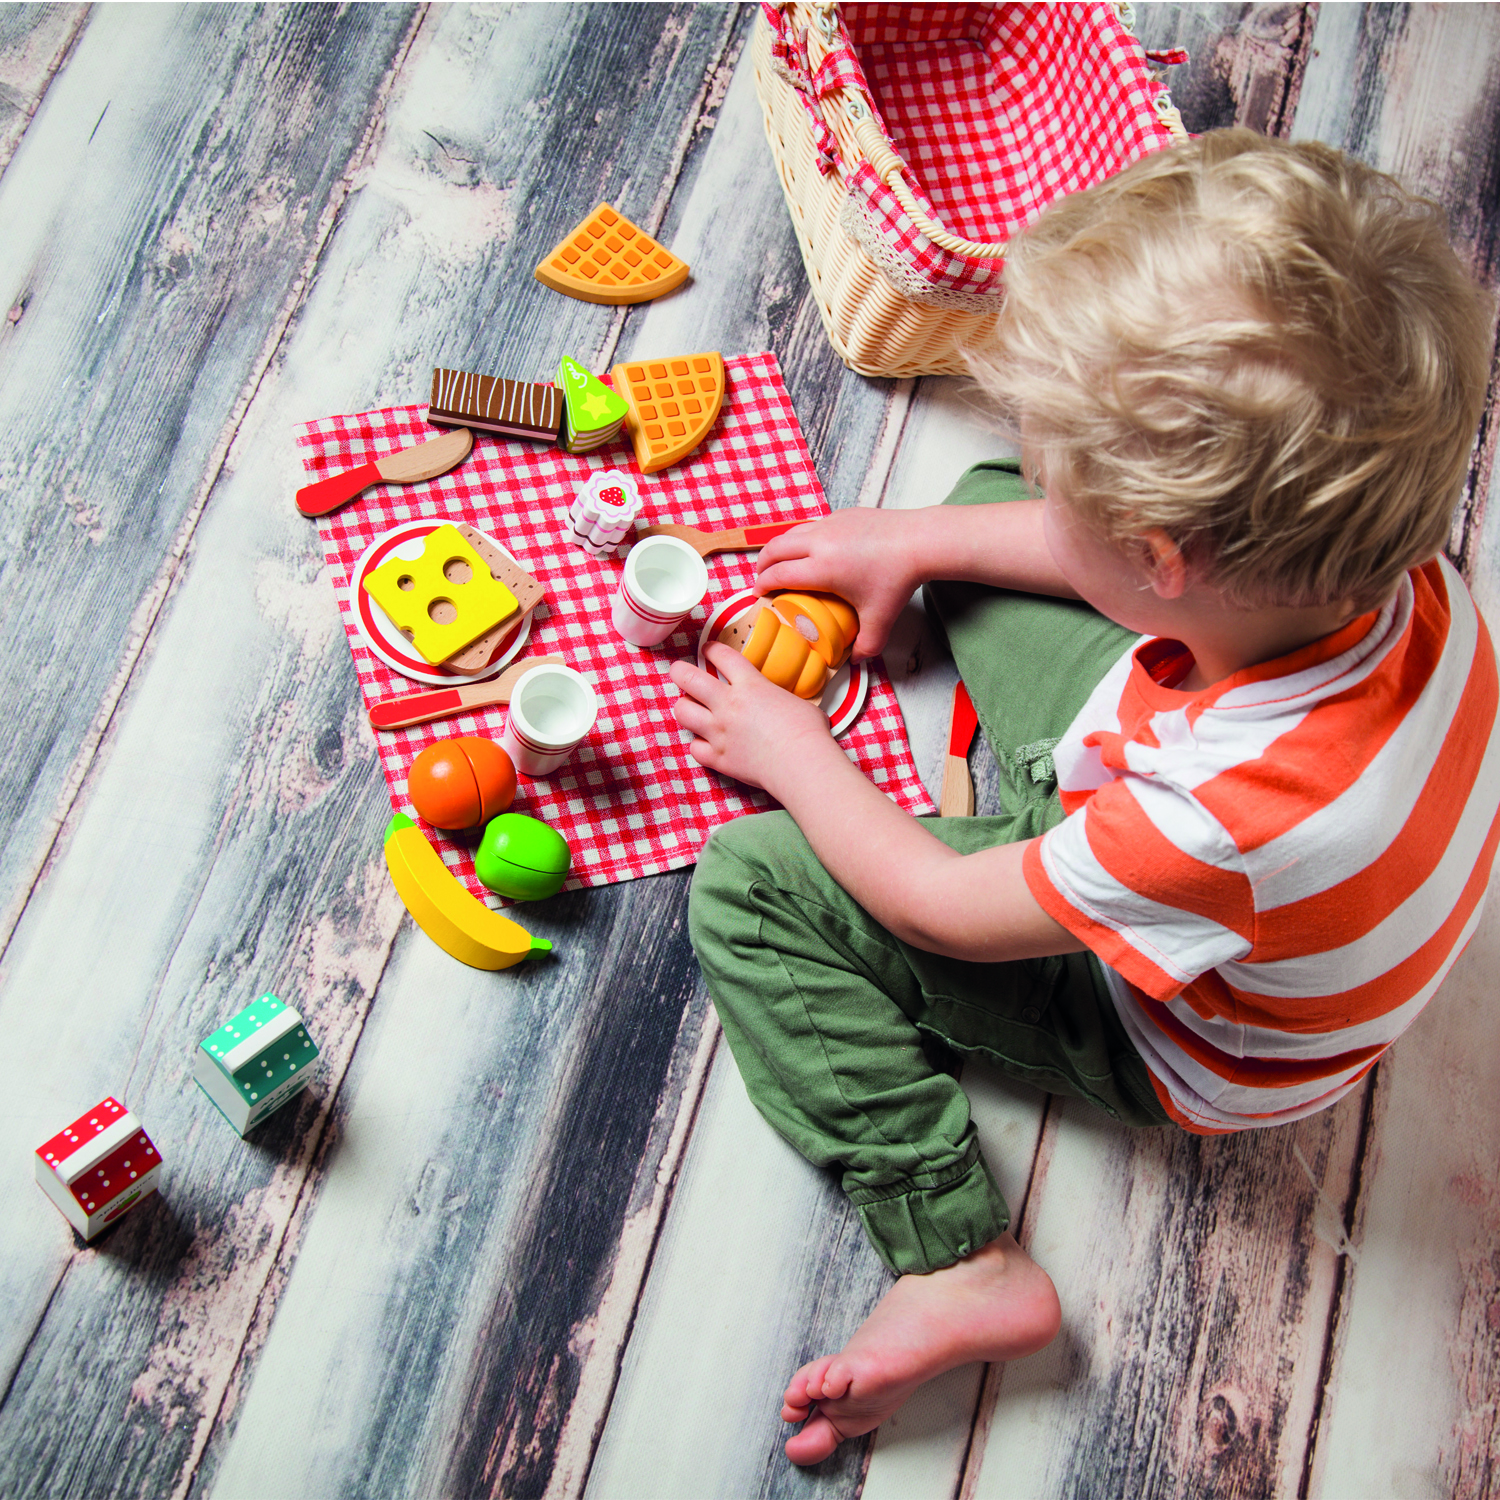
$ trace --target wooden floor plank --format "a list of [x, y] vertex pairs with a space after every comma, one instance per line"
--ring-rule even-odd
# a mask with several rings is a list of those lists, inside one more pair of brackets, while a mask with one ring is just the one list
[[[247, 415], [230, 467], [197, 532], [196, 549], [106, 747], [116, 780], [101, 773], [56, 868], [17, 933], [10, 1005], [62, 983], [79, 1036], [36, 1087], [71, 1088], [69, 1056], [120, 1089], [120, 1056], [136, 1058], [127, 1091], [170, 1153], [164, 1202], [127, 1221], [102, 1250], [52, 1260], [71, 1267], [1, 1411], [8, 1493], [98, 1474], [125, 1459], [139, 1487], [165, 1493], [221, 1463], [234, 1409], [256, 1366], [250, 1340], [283, 1332], [269, 1314], [295, 1258], [292, 1229], [315, 1226], [319, 1175], [308, 1164], [379, 979], [399, 910], [380, 864], [378, 833], [390, 811], [314, 531], [288, 504], [298, 471], [289, 429], [301, 417], [365, 402], [383, 382], [420, 398], [434, 348], [475, 330], [473, 289], [491, 274], [484, 328], [497, 356], [507, 343], [506, 285], [524, 291], [510, 328], [550, 300], [553, 333], [573, 349], [596, 345], [578, 334], [608, 326], [609, 311], [552, 297], [528, 278], [536, 252], [505, 237], [493, 183], [571, 167], [588, 195], [641, 131], [632, 159], [667, 165], [733, 15], [684, 7], [622, 13], [609, 50], [583, 11], [451, 12], [419, 52], [432, 71], [412, 84], [408, 113], [386, 123], [387, 155], [352, 201], [276, 371]], [[569, 1092], [611, 1100], [607, 1129], [631, 1166], [579, 1213], [576, 1174], [613, 1162], [598, 1136], [568, 1143], [582, 1162], [536, 1158], [533, 1120], [476, 1140], [474, 1157], [437, 1152], [446, 1169], [522, 1185], [526, 1226], [572, 1216], [582, 1242], [568, 1269], [602, 1292], [624, 1223], [661, 1159], [659, 1105], [672, 1084], [691, 996], [649, 959], [653, 951], [683, 971], [679, 877], [557, 902], [537, 916], [575, 966], [557, 965], [547, 999], [523, 1013], [523, 1046], [505, 1041], [516, 1016], [481, 1012], [499, 1079], [533, 1080], [562, 1115]], [[246, 985], [279, 987], [306, 1008], [327, 1062], [315, 1099], [242, 1147], [184, 1089], [192, 1042], [247, 999]], [[537, 155], [537, 141], [500, 128], [571, 79], [601, 132], [572, 136], [571, 154]], [[552, 1443], [561, 1382], [538, 1382], [504, 1414], [532, 1468]], [[399, 1425], [380, 1449], [372, 1429], [350, 1433], [342, 1458], [392, 1474], [432, 1462], [431, 1452], [402, 1453]], [[450, 1357], [469, 1356], [424, 1420], [449, 1433], [486, 1361], [456, 1346]], [[414, 1331], [395, 1312], [403, 1288], [392, 1283], [383, 1327], [400, 1330], [402, 1358], [429, 1361], [447, 1330]], [[96, 915], [94, 935], [39, 987], [55, 937], [75, 921], [81, 898]], [[43, 1202], [14, 1263], [26, 1268], [59, 1236], [57, 1218]], [[54, 1400], [61, 1370], [78, 1399], [72, 1424], [37, 1423], [38, 1402]], [[117, 1437], [90, 1445], [75, 1440], [95, 1409], [129, 1411]], [[512, 155], [471, 151], [464, 173], [450, 166], [471, 137], [512, 142]], [[530, 1331], [547, 1335], [569, 1304], [541, 1298]], [[574, 1359], [572, 1326], [530, 1360]], [[534, 1293], [543, 1264], [524, 1261], [506, 1273]], [[527, 259], [524, 283], [493, 263], [506, 248]], [[421, 1196], [421, 1182], [389, 1181], [393, 1204]], [[469, 1286], [467, 1262], [449, 1257], [449, 1287]], [[506, 1295], [504, 1280], [481, 1282], [480, 1308]], [[551, 243], [566, 225], [538, 219], [528, 232]], [[486, 995], [514, 993], [517, 981], [487, 975]], [[409, 1408], [384, 1395], [378, 1412], [410, 1420]], [[379, 1371], [389, 1392], [403, 1381], [400, 1362]], [[68, 1010], [48, 1016], [50, 1056]], [[510, 1235], [539, 1257], [550, 1247]], [[453, 296], [469, 264], [469, 296]], [[348, 1158], [330, 1148], [322, 1172]], [[427, 130], [449, 125], [441, 150]], [[395, 322], [407, 340], [379, 338]], [[578, 1069], [601, 1051], [594, 1077]], [[611, 992], [611, 950], [622, 994]], [[635, 943], [637, 926], [660, 941]]]
[[[360, 37], [325, 11], [294, 36], [290, 11], [271, 22], [241, 11], [222, 35], [169, 7], [113, 11], [95, 19], [0, 186], [0, 280], [25, 290], [26, 316], [0, 328], [0, 410], [5, 411], [6, 647], [0, 669], [12, 702], [27, 704], [23, 732], [7, 736], [0, 763], [8, 842], [7, 932], [26, 897], [33, 869], [64, 816], [175, 573], [183, 527], [206, 482], [191, 466], [211, 466], [224, 441], [216, 425], [233, 406], [314, 237], [314, 224], [264, 224], [241, 246], [235, 229], [210, 227], [209, 196], [237, 223], [269, 153], [281, 153], [283, 192], [300, 191], [315, 218], [339, 181], [338, 151], [357, 147], [383, 62], [403, 34], [394, 11]], [[25, 1053], [10, 1060], [28, 1107], [6, 1123], [20, 1137], [33, 1137], [38, 1120], [62, 1120], [122, 1082], [169, 953], [184, 911], [132, 913], [122, 891], [152, 899], [192, 865], [175, 848], [161, 872], [88, 892], [97, 907], [72, 908], [56, 898], [36, 919], [71, 963], [70, 930], [112, 911], [126, 926], [111, 937], [122, 958], [142, 959], [138, 988], [58, 995], [60, 1027], [79, 1026], [72, 1078], [62, 1058], [44, 1071]], [[5, 1381], [69, 1257], [65, 1241], [25, 1213], [3, 1227], [7, 1273], [42, 1278], [24, 1296], [11, 1298], [0, 1346]], [[287, 115], [274, 127], [241, 121], [270, 55], [279, 59]], [[197, 236], [170, 279], [148, 287], [163, 242], [190, 222]], [[175, 755], [144, 739], [133, 777], [155, 788]], [[346, 67], [342, 93], [317, 103], [318, 68], [337, 67], [347, 49], [363, 54]], [[26, 1006], [60, 982], [43, 968], [42, 988], [0, 989], [0, 1013]], [[185, 134], [202, 148], [147, 173], [135, 157], [171, 154]], [[114, 784], [126, 827], [142, 804], [129, 773]], [[182, 767], [190, 786], [218, 777], [217, 765]], [[139, 855], [149, 861], [158, 848], [154, 828], [142, 830]], [[255, 696], [260, 686], [238, 682], [224, 704]], [[158, 403], [172, 409], [187, 431], [162, 422]], [[111, 131], [99, 122], [108, 99], [117, 105]], [[23, 957], [7, 951], [7, 977], [13, 980]], [[108, 1045], [82, 1045], [91, 1023]], [[25, 1156], [37, 1141], [7, 1137]], [[151, 960], [141, 950], [150, 939], [164, 944]]]
[[4, 172], [57, 72], [62, 67], [88, 18], [88, 4], [56, 4], [0, 5], [0, 176]]
[[[1500, 1144], [1494, 1113], [1477, 1102], [1495, 1093], [1493, 977], [1500, 919], [1491, 900], [1474, 942], [1413, 1028], [1378, 1066], [1368, 1148], [1330, 1357], [1309, 1493], [1333, 1496], [1367, 1491], [1471, 1497], [1494, 1494], [1500, 1466], [1500, 1424], [1494, 1394], [1500, 1386], [1493, 1327], [1498, 1288], [1492, 1251], [1500, 1236]], [[1456, 243], [1481, 281], [1494, 291], [1500, 276], [1500, 16], [1491, 8], [1416, 8], [1324, 9], [1317, 58], [1308, 70], [1296, 133], [1325, 138], [1399, 177], [1445, 206]], [[1492, 625], [1500, 608], [1500, 559], [1495, 538], [1495, 447], [1500, 428], [1500, 395], [1492, 378], [1490, 405], [1450, 549]]]
[[[168, 586], [244, 398], [269, 357], [267, 343], [344, 187], [343, 173], [363, 138], [373, 97], [405, 35], [409, 11], [398, 6], [361, 16], [325, 7], [210, 10], [165, 6], [98, 9], [0, 184], [0, 301], [23, 314], [0, 325], [0, 481], [8, 497], [3, 520], [6, 651], [0, 662], [0, 685], [9, 700], [32, 702], [27, 734], [8, 737], [0, 756], [0, 942], [8, 936]], [[260, 107], [270, 87], [279, 101], [274, 115]]]

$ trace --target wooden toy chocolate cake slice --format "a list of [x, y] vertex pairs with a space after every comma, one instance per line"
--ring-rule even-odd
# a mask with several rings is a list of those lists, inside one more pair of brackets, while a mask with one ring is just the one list
[[653, 299], [680, 286], [689, 274], [689, 266], [651, 238], [609, 204], [602, 203], [576, 227], [535, 267], [535, 278], [555, 290], [581, 300], [607, 304], [627, 304]]
[[689, 455], [702, 441], [719, 416], [725, 391], [723, 356], [715, 351], [656, 360], [632, 361], [616, 365], [611, 372], [611, 383], [629, 404], [625, 424], [634, 446], [637, 465], [643, 473], [653, 473], [673, 465]]
[[434, 368], [428, 420], [436, 424], [467, 427], [499, 434], [552, 442], [557, 442], [564, 415], [562, 393], [552, 384], [521, 382], [452, 369]]

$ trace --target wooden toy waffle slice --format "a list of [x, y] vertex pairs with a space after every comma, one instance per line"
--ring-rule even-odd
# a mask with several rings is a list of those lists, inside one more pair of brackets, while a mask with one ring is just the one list
[[717, 351], [696, 354], [618, 364], [611, 370], [611, 383], [629, 404], [625, 424], [634, 446], [637, 463], [643, 473], [653, 473], [677, 463], [696, 449], [717, 419], [726, 392], [723, 359]]
[[608, 203], [602, 203], [576, 227], [535, 267], [534, 277], [554, 290], [581, 300], [607, 304], [627, 304], [653, 299], [683, 284], [689, 273], [689, 266], [643, 232]]

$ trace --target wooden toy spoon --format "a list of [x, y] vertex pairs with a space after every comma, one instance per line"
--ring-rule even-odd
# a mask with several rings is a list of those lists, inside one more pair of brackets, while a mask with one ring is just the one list
[[455, 716], [471, 709], [508, 703], [515, 684], [521, 676], [538, 665], [565, 665], [562, 656], [547, 655], [523, 658], [511, 664], [495, 678], [486, 682], [398, 696], [379, 701], [369, 710], [369, 721], [374, 729], [395, 729]]
[[818, 518], [806, 518], [802, 520], [773, 523], [709, 532], [681, 524], [659, 524], [646, 527], [637, 533], [637, 539], [657, 535], [668, 535], [681, 539], [704, 557], [720, 552], [755, 550], [774, 538], [797, 526]]
[[390, 454], [364, 466], [338, 473], [299, 489], [296, 495], [297, 508], [304, 516], [315, 517], [330, 513], [352, 500], [369, 487], [382, 482], [406, 484], [437, 477], [461, 463], [472, 449], [473, 435], [468, 428], [459, 427], [413, 447]]

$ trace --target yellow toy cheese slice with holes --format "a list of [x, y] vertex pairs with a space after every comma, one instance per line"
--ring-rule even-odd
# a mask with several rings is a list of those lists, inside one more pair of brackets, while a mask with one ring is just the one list
[[446, 661], [519, 612], [519, 603], [509, 587], [494, 577], [488, 565], [452, 524], [438, 527], [425, 538], [423, 554], [415, 559], [392, 556], [364, 578], [363, 587], [427, 662], [435, 664]]
[[602, 203], [576, 227], [535, 267], [535, 278], [555, 290], [578, 299], [603, 304], [628, 304], [652, 299], [680, 286], [689, 275], [689, 266], [606, 203]]
[[696, 449], [718, 418], [725, 392], [723, 356], [715, 351], [695, 354], [617, 364], [611, 371], [611, 385], [628, 403], [625, 425], [634, 446], [637, 464], [642, 473], [653, 473], [677, 463]]

